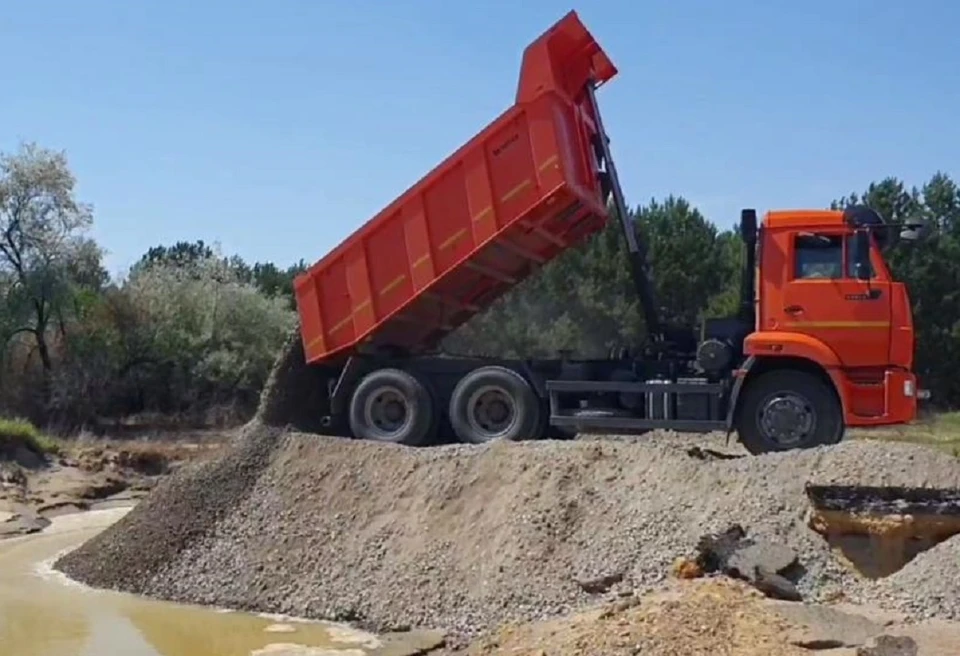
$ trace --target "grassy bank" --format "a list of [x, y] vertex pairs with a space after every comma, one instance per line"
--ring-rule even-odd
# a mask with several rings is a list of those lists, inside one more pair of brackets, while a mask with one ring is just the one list
[[54, 455], [60, 452], [60, 445], [58, 441], [46, 435], [29, 422], [21, 419], [0, 418], [0, 459], [13, 457], [19, 450], [25, 449], [39, 456]]
[[948, 412], [926, 415], [910, 425], [873, 429], [859, 429], [850, 431], [850, 435], [855, 438], [905, 442], [930, 446], [960, 457], [960, 412]]

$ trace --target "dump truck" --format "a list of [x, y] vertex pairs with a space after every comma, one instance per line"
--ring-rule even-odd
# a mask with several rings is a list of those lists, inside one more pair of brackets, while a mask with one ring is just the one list
[[[883, 256], [887, 249], [917, 235], [916, 227], [888, 222], [871, 209], [769, 211], [759, 223], [755, 209], [742, 210], [739, 230], [746, 254], [739, 311], [733, 316], [708, 318], [698, 326], [666, 325], [660, 317], [644, 243], [629, 217], [597, 94], [619, 71], [575, 12], [570, 12], [524, 49], [515, 103], [294, 281], [305, 364], [324, 372], [323, 426], [336, 435], [410, 445], [430, 444], [445, 435], [465, 443], [569, 436], [581, 432], [635, 434], [658, 429], [692, 432], [734, 431], [752, 454], [839, 443], [846, 428], [900, 424], [915, 419], [920, 392], [913, 372], [914, 330], [906, 285], [893, 279]], [[646, 330], [645, 344], [603, 359], [456, 357], [443, 353], [440, 341], [550, 261], [603, 229], [611, 221], [619, 221]]]

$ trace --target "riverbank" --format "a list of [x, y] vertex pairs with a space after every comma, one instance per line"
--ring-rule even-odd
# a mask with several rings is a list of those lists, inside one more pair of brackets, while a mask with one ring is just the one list
[[231, 437], [230, 432], [208, 431], [203, 433], [122, 440], [80, 438], [67, 440], [7, 438], [0, 452], [0, 539], [41, 532], [59, 515], [127, 505], [146, 497], [160, 479], [176, 471], [185, 464], [212, 457]]

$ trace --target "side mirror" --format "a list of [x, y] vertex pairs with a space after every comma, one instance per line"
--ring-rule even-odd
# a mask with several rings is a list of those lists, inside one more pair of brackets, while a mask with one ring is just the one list
[[869, 280], [871, 276], [870, 255], [870, 236], [868, 230], [859, 229], [854, 234], [852, 260], [855, 274], [858, 280]]
[[917, 241], [923, 238], [927, 231], [927, 224], [922, 221], [905, 222], [902, 226], [899, 235], [900, 239], [907, 241]]

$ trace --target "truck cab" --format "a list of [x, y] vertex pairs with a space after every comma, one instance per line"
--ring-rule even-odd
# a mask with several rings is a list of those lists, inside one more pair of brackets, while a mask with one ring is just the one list
[[758, 357], [791, 357], [815, 362], [832, 381], [843, 407], [846, 425], [863, 426], [903, 423], [916, 418], [916, 379], [911, 372], [914, 348], [914, 328], [906, 284], [894, 280], [884, 258], [884, 248], [892, 246], [892, 230], [872, 208], [854, 207], [843, 210], [769, 211], [758, 231], [756, 249], [756, 314], [754, 330], [744, 341], [744, 355]]

